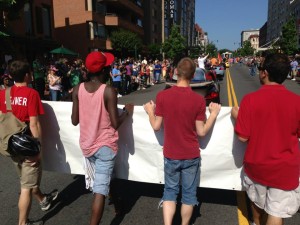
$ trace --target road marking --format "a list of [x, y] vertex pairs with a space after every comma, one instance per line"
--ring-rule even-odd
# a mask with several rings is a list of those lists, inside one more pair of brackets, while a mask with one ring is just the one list
[[[249, 216], [247, 208], [246, 193], [243, 191], [238, 191], [236, 192], [237, 202], [238, 225], [249, 225], [249, 220], [247, 219]], [[227, 85], [228, 99], [228, 103], [229, 107], [236, 106], [238, 106], [237, 98], [235, 93], [234, 88], [229, 69], [226, 69], [226, 77]]]
[[[229, 69], [226, 69], [227, 86], [228, 94], [229, 105], [230, 107], [234, 106], [238, 106], [238, 103], [234, 88]], [[235, 104], [232, 104], [232, 100], [233, 102]]]

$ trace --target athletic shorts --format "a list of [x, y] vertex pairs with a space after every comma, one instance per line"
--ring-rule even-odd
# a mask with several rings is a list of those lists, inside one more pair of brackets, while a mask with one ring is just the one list
[[256, 206], [264, 210], [268, 214], [276, 217], [283, 218], [288, 218], [293, 216], [298, 210], [300, 206], [300, 185], [294, 190], [287, 191], [270, 187], [265, 186], [260, 184], [253, 181], [246, 175], [244, 175], [243, 184], [250, 199]]
[[31, 164], [33, 163], [24, 162], [24, 158], [12, 157], [13, 162], [15, 166], [20, 179], [20, 182], [21, 188], [25, 188], [29, 189], [38, 187], [39, 186], [41, 181], [42, 171], [41, 163], [36, 167], [32, 167]]

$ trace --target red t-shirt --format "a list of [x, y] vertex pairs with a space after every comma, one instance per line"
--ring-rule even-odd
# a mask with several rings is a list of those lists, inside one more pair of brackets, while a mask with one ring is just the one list
[[[29, 121], [29, 117], [37, 116], [40, 115], [44, 114], [44, 110], [38, 93], [37, 91], [31, 88], [24, 86], [18, 87], [14, 85], [11, 89], [11, 102], [13, 114], [20, 120], [24, 122], [25, 122]], [[0, 93], [0, 111], [2, 111], [2, 113], [6, 113], [6, 111], [5, 90], [1, 90]]]
[[176, 160], [189, 159], [200, 157], [200, 148], [195, 124], [196, 120], [205, 121], [206, 119], [205, 110], [206, 112], [206, 106], [204, 98], [200, 95], [192, 91], [191, 87], [180, 87], [174, 86], [166, 90], [159, 92], [156, 99], [156, 115], [163, 117], [164, 129], [164, 149], [163, 147], [164, 157]]
[[300, 133], [300, 96], [289, 91], [282, 85], [263, 85], [258, 91], [248, 94], [242, 99], [235, 128], [236, 133], [242, 137], [248, 139], [248, 143], [244, 158], [244, 169], [246, 174], [255, 181], [263, 185], [284, 190], [292, 190], [298, 187], [299, 183], [300, 157], [299, 141]]

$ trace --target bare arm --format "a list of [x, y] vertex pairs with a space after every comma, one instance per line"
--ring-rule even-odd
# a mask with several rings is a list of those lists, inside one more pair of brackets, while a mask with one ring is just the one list
[[110, 117], [111, 122], [112, 126], [114, 129], [118, 129], [119, 127], [130, 114], [132, 117], [133, 112], [133, 108], [134, 108], [133, 104], [126, 104], [125, 107], [125, 111], [123, 111], [121, 115], [118, 114], [117, 101], [117, 94], [116, 90], [112, 87], [108, 86], [106, 86], [104, 93], [105, 105]]
[[145, 104], [144, 107], [144, 108], [147, 113], [148, 114], [150, 123], [153, 129], [156, 131], [160, 130], [163, 120], [163, 117], [157, 116], [155, 114], [155, 104], [151, 99], [151, 101]]
[[[232, 108], [231, 113], [232, 118], [236, 120], [238, 116], [239, 109], [240, 108], [236, 106]], [[238, 135], [238, 139], [243, 142], [247, 142], [249, 140], [246, 138], [244, 138]]]
[[73, 104], [72, 107], [72, 111], [71, 120], [73, 125], [76, 126], [79, 124], [79, 106], [78, 95], [79, 85], [78, 85], [73, 88], [72, 97]]
[[209, 108], [210, 114], [208, 118], [204, 123], [204, 121], [200, 121], [196, 120], [196, 128], [197, 134], [201, 137], [205, 136], [209, 131], [212, 127], [220, 111], [221, 107], [221, 105], [216, 103], [210, 103]]
[[33, 137], [39, 139], [37, 140], [41, 141], [42, 132], [41, 131], [41, 127], [40, 123], [39, 118], [38, 116], [34, 116], [30, 117], [30, 120], [29, 127]]

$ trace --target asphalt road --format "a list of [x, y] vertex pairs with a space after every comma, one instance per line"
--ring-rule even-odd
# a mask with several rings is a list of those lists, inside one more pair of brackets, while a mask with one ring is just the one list
[[[44, 192], [50, 192], [56, 188], [61, 192], [52, 209], [46, 212], [41, 211], [36, 201], [33, 201], [32, 208], [29, 218], [34, 219], [43, 219], [46, 225], [87, 225], [90, 217], [91, 205], [93, 195], [89, 191], [85, 189], [84, 177], [81, 175], [71, 175], [44, 171], [41, 188]], [[116, 180], [116, 184], [118, 195], [122, 199], [121, 203], [123, 210], [123, 214], [116, 216], [114, 206], [107, 201], [103, 217], [102, 225], [156, 225], [163, 224], [162, 215], [162, 210], [157, 207], [163, 191], [163, 185], [134, 182], [123, 180]], [[199, 206], [195, 208], [192, 222], [196, 225], [238, 225], [236, 191], [218, 189], [198, 188], [198, 194]], [[0, 205], [0, 225], [13, 225], [17, 224], [18, 218], [18, 206], [19, 182], [14, 168], [9, 158], [0, 156]], [[243, 95], [258, 88], [259, 82], [257, 77], [249, 77], [247, 67], [238, 67], [235, 64], [230, 70], [236, 94], [239, 102]], [[156, 93], [164, 88], [164, 84], [160, 84], [151, 87], [145, 90], [141, 90], [119, 99], [119, 104], [123, 104], [131, 102], [137, 105], [141, 105], [152, 99], [155, 100]], [[221, 101], [223, 106], [228, 105], [227, 91], [226, 86], [227, 82], [225, 78], [221, 83]], [[285, 225], [300, 225], [300, 212], [292, 218], [285, 221]], [[295, 81], [286, 81], [285, 83], [288, 88], [300, 94], [300, 87]], [[173, 225], [180, 225], [180, 220], [177, 212]]]

